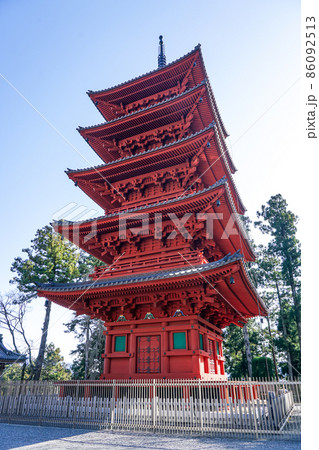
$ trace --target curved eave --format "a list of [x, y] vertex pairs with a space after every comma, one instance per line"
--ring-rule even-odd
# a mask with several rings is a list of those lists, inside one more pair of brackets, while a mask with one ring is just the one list
[[220, 137], [218, 132], [216, 132], [219, 146], [222, 153], [227, 162], [227, 166], [228, 166], [231, 173], [233, 174], [238, 171], [237, 170], [237, 169], [233, 162], [231, 157], [226, 143], [224, 139]]
[[87, 168], [79, 169], [69, 169], [65, 171], [69, 178], [75, 181], [78, 175], [80, 177], [85, 177], [92, 174], [96, 173], [96, 171], [101, 171], [104, 175], [103, 171], [109, 168], [117, 168], [121, 166], [125, 166], [132, 161], [145, 158], [155, 153], [159, 153], [163, 150], [169, 149], [174, 147], [178, 147], [186, 145], [198, 139], [202, 136], [204, 137], [210, 133], [212, 133], [215, 126], [215, 122], [214, 122], [204, 129], [183, 138], [174, 142], [165, 145], [141, 152], [137, 154], [128, 156], [103, 164]]
[[202, 278], [202, 274], [206, 274], [212, 271], [224, 270], [226, 267], [238, 262], [243, 258], [239, 251], [232, 255], [228, 255], [217, 261], [196, 266], [188, 266], [177, 269], [164, 270], [147, 273], [117, 277], [113, 277], [109, 279], [98, 279], [94, 281], [69, 283], [53, 283], [40, 285], [37, 291], [39, 296], [45, 296], [51, 292], [56, 293], [73, 293], [76, 295], [95, 290], [121, 288], [127, 286], [140, 284], [143, 286], [149, 282], [151, 286], [155, 281], [172, 280], [177, 281], [187, 279], [198, 278]]
[[24, 362], [27, 358], [27, 356], [22, 354], [17, 353], [13, 351], [9, 350], [2, 344], [0, 344], [0, 363], [9, 364], [11, 364], [17, 362]]
[[124, 180], [137, 176], [146, 175], [155, 171], [170, 167], [172, 165], [181, 164], [185, 159], [193, 157], [199, 150], [200, 147], [213, 136], [215, 122], [199, 132], [186, 137], [173, 143], [159, 147], [98, 166], [80, 170], [66, 171], [68, 176], [79, 188], [102, 208], [106, 211], [109, 209], [113, 209], [108, 198], [102, 197], [96, 188], [106, 184], [110, 186], [116, 180]]
[[234, 186], [234, 197], [236, 197], [236, 202], [238, 205], [238, 207], [243, 215], [246, 210], [246, 209], [243, 203], [239, 194], [235, 183], [232, 176], [237, 169], [233, 170], [233, 169], [229, 164], [230, 160], [228, 156], [229, 156], [227, 149], [224, 149], [219, 136], [218, 130], [216, 130], [215, 134], [216, 142], [218, 146], [220, 154], [222, 155], [222, 159], [226, 169], [229, 174], [229, 177], [233, 186]]
[[[233, 246], [236, 248], [240, 248], [245, 257], [246, 261], [255, 261], [256, 256], [250, 242], [249, 238], [238, 214], [236, 206], [229, 187], [228, 183], [226, 183], [225, 189], [225, 202], [227, 202], [227, 209], [230, 213], [231, 216], [234, 221], [233, 227], [231, 227], [228, 216], [222, 227], [226, 234], [227, 227], [229, 226], [230, 235], [228, 239], [233, 242]], [[238, 235], [233, 236], [231, 233], [233, 228], [238, 230]], [[218, 208], [214, 207], [215, 213], [218, 213]]]
[[219, 124], [223, 132], [223, 134], [225, 138], [229, 136], [228, 132], [227, 132], [221, 117], [213, 91], [209, 82], [209, 79], [207, 73], [201, 48], [199, 48], [199, 52], [201, 64], [202, 64], [203, 70], [205, 74], [205, 78], [207, 79], [212, 102], [214, 106], [216, 114], [217, 115]]
[[[130, 209], [126, 211], [112, 213], [90, 220], [79, 222], [58, 221], [53, 223], [54, 230], [67, 238], [78, 245], [84, 250], [99, 258], [96, 248], [93, 252], [89, 247], [88, 240], [85, 245], [80, 242], [79, 235], [91, 234], [93, 229], [98, 233], [103, 233], [118, 229], [119, 219], [125, 220], [132, 225], [138, 220], [141, 220], [141, 215], [148, 213], [151, 221], [151, 216], [157, 212], [161, 212], [165, 215], [171, 212], [179, 214], [191, 211], [202, 211], [208, 205], [212, 206], [218, 199], [224, 195], [225, 212], [228, 213], [220, 220], [218, 220], [218, 236], [217, 241], [225, 253], [241, 248], [247, 261], [255, 260], [255, 256], [240, 220], [237, 216], [236, 210], [226, 178], [224, 177], [210, 187], [198, 192], [174, 199]], [[230, 218], [234, 219], [230, 229], [236, 229], [238, 234], [231, 234], [227, 240], [222, 237], [224, 232], [227, 228]], [[219, 208], [214, 206], [215, 213], [219, 213]]]
[[[236, 206], [236, 210], [241, 214], [245, 213], [246, 209], [242, 201], [236, 186], [236, 184], [232, 176], [233, 172], [230, 167], [226, 152], [222, 146], [218, 128], [216, 126], [214, 129], [214, 135], [213, 139], [216, 144], [216, 150], [219, 155], [218, 160], [222, 165], [223, 169], [223, 173], [227, 173], [228, 180], [231, 186], [232, 193]], [[207, 157], [207, 163], [214, 173], [214, 168], [216, 161], [210, 159], [209, 154]], [[209, 169], [207, 167], [204, 172]]]
[[98, 90], [94, 91], [90, 90], [87, 93], [93, 102], [99, 95], [104, 95], [123, 88], [128, 86], [137, 82], [142, 82], [145, 78], [145, 80], [149, 78], [153, 75], [162, 74], [166, 72], [171, 70], [174, 66], [181, 63], [182, 61], [192, 57], [200, 48], [200, 43], [194, 49], [185, 55], [172, 62], [168, 64], [162, 68], [158, 68], [129, 80], [119, 84], [106, 89]]
[[183, 81], [190, 87], [194, 86], [204, 79], [204, 73], [202, 65], [196, 63], [199, 59], [199, 52], [195, 50], [179, 60], [160, 69], [156, 70], [149, 75], [140, 77], [132, 81], [111, 89], [96, 93], [88, 92], [89, 97], [103, 117], [107, 120], [111, 120], [117, 117], [125, 115], [126, 107], [149, 97], [166, 92], [172, 89], [176, 89], [183, 84]]
[[75, 244], [83, 250], [107, 264], [113, 263], [113, 257], [107, 253], [101, 254], [101, 247], [97, 240], [97, 236], [103, 233], [116, 233], [119, 229], [119, 220], [125, 220], [130, 227], [139, 226], [140, 219], [149, 213], [150, 223], [154, 220], [156, 212], [164, 214], [163, 218], [167, 219], [167, 215], [171, 212], [179, 215], [189, 211], [202, 210], [206, 205], [215, 201], [225, 192], [225, 187], [226, 179], [224, 178], [213, 186], [202, 191], [175, 199], [131, 209], [126, 211], [113, 213], [91, 220], [80, 222], [57, 221], [52, 224], [54, 230], [62, 235], [62, 236]]
[[[200, 44], [198, 44], [193, 50], [162, 68], [158, 68], [154, 70], [112, 87], [106, 89], [94, 91], [91, 90], [87, 92], [90, 98], [94, 103], [104, 96], [104, 97], [108, 94], [112, 101], [112, 94], [116, 91], [122, 91], [143, 82], [152, 80], [153, 77], [161, 76], [167, 72], [173, 71], [175, 67], [185, 62], [189, 59], [190, 61], [198, 54], [201, 65], [201, 70], [208, 82], [208, 87], [214, 111], [218, 119], [218, 123], [225, 139], [229, 135], [224, 124], [212, 89], [208, 77]], [[233, 165], [229, 154], [230, 165]], [[102, 115], [103, 115], [102, 111], [98, 108]]]
[[81, 126], [77, 128], [83, 138], [89, 132], [96, 132], [104, 131], [109, 128], [119, 123], [124, 124], [129, 120], [136, 117], [142, 116], [149, 112], [154, 110], [154, 109], [162, 107], [168, 104], [172, 105], [184, 98], [191, 95], [196, 92], [201, 90], [201, 87], [206, 86], [206, 80], [203, 80], [202, 82], [186, 91], [171, 98], [166, 99], [162, 101], [141, 109], [109, 121], [94, 125], [85, 127]]
[[[229, 255], [218, 261], [197, 266], [192, 266], [166, 271], [161, 271], [109, 279], [97, 280], [93, 282], [41, 285], [38, 290], [38, 296], [47, 298], [63, 306], [74, 310], [81, 314], [91, 312], [86, 302], [90, 300], [92, 294], [95, 299], [102, 295], [106, 300], [115, 295], [122, 295], [126, 292], [133, 291], [141, 291], [145, 293], [157, 287], [172, 287], [205, 284], [212, 288], [210, 292], [218, 294], [225, 304], [231, 308], [243, 320], [260, 315], [267, 315], [267, 311], [257, 293], [246, 274], [240, 253], [236, 251], [235, 255]], [[235, 283], [230, 285], [230, 276], [234, 277]]]
[[215, 189], [222, 188], [223, 193], [225, 189], [224, 187], [227, 182], [225, 176], [223, 178], [210, 187], [198, 192], [183, 196], [175, 199], [164, 201], [126, 210], [126, 211], [107, 214], [90, 220], [74, 222], [70, 221], [54, 221], [53, 224], [55, 231], [61, 232], [66, 229], [66, 231], [75, 226], [80, 227], [80, 230], [89, 229], [92, 227], [92, 223], [102, 224], [110, 220], [118, 221], [118, 216], [127, 217], [141, 214], [155, 212], [159, 209], [163, 211], [162, 206], [166, 208], [175, 204], [181, 205], [190, 201], [191, 200], [195, 200], [203, 198], [212, 194]]
[[235, 164], [233, 162], [228, 150], [225, 140], [229, 135], [226, 129], [221, 116], [211, 85], [209, 79], [205, 66], [201, 48], [199, 48], [199, 51], [200, 59], [207, 82], [208, 90], [210, 94], [211, 101], [213, 108], [214, 112], [214, 116], [217, 118], [217, 122], [221, 131], [222, 131], [223, 141], [223, 145], [225, 148], [226, 157], [227, 157], [229, 165], [233, 173], [237, 171]]
[[[239, 194], [224, 152], [220, 145], [218, 136], [213, 137], [216, 130], [215, 121], [211, 125], [200, 131], [175, 142], [136, 154], [115, 160], [107, 163], [84, 169], [67, 170], [66, 173], [71, 180], [78, 183], [83, 192], [99, 204], [102, 208], [106, 209], [105, 201], [85, 182], [100, 178], [101, 182], [113, 183], [114, 175], [119, 176], [120, 173], [122, 178], [126, 178], [135, 175], [130, 175], [130, 170], [134, 171], [139, 165], [145, 169], [148, 160], [150, 164], [149, 167], [156, 165], [155, 160], [162, 158], [166, 158], [167, 153], [175, 153], [175, 149], [190, 148], [197, 140], [199, 147], [205, 139], [214, 139], [219, 153], [218, 164], [222, 164], [224, 171], [227, 175], [236, 207], [236, 209], [240, 214], [244, 214], [246, 209], [241, 199]], [[207, 162], [210, 166], [210, 170], [214, 171], [215, 162], [211, 163]], [[203, 170], [205, 176], [207, 169]]]
[[242, 259], [239, 263], [240, 269], [232, 274], [233, 280], [233, 284], [230, 283], [229, 279], [223, 283], [218, 284], [218, 292], [233, 305], [243, 316], [244, 321], [250, 318], [258, 316], [267, 316], [268, 311], [248, 275], [243, 262]]

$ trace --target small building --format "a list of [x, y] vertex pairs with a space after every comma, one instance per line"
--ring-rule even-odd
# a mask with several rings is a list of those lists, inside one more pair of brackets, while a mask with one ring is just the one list
[[4, 345], [3, 342], [3, 336], [4, 335], [0, 334], [0, 376], [1, 376], [4, 370], [6, 365], [10, 365], [14, 363], [24, 363], [26, 360], [26, 355], [23, 355], [12, 351], [7, 349]]

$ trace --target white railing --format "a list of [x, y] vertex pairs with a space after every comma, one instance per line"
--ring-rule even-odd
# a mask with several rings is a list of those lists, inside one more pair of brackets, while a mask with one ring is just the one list
[[5, 422], [59, 425], [98, 429], [117, 429], [206, 434], [217, 436], [236, 436], [262, 438], [268, 436], [282, 436], [299, 439], [301, 414], [300, 403], [301, 390], [300, 381], [214, 381], [192, 380], [111, 380], [113, 381], [71, 382], [0, 382], [0, 421]]

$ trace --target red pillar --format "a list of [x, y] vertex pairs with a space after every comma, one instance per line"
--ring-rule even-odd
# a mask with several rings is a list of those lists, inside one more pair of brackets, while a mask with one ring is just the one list
[[[162, 333], [162, 342], [163, 344], [161, 361], [162, 365], [161, 371], [162, 370], [164, 376], [168, 376], [170, 368], [169, 365], [169, 357], [166, 355], [169, 349], [169, 340], [168, 331], [165, 329]], [[166, 329], [167, 323], [166, 322], [162, 324], [164, 329], [165, 327]]]
[[189, 332], [189, 349], [193, 351], [192, 361], [193, 371], [198, 374], [199, 377], [200, 375], [200, 368], [199, 357], [193, 352], [197, 352], [199, 349], [199, 334], [197, 328], [196, 330], [192, 328]]
[[128, 334], [128, 351], [130, 356], [129, 363], [129, 376], [133, 376], [136, 372], [136, 368], [137, 348], [137, 342], [136, 344], [137, 339], [135, 334], [131, 332], [129, 336]]
[[[111, 354], [111, 335], [106, 332], [105, 350], [105, 355], [108, 355], [110, 352]], [[109, 374], [110, 372], [110, 359], [107, 357], [105, 357], [104, 362], [104, 374]]]

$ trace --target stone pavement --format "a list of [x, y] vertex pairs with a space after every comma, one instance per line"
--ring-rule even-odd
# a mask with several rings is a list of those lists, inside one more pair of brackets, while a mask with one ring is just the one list
[[80, 430], [65, 428], [32, 426], [30, 425], [17, 425], [0, 423], [0, 450], [18, 449], [43, 450], [68, 449], [78, 450], [97, 449], [123, 450], [138, 449], [161, 450], [206, 450], [210, 449], [219, 450], [232, 450], [236, 449], [251, 450], [300, 450], [300, 442], [279, 440], [259, 440], [259, 441], [240, 439], [185, 436], [175, 435], [165, 435], [148, 433], [132, 432], [115, 432], [107, 430], [97, 431]]

